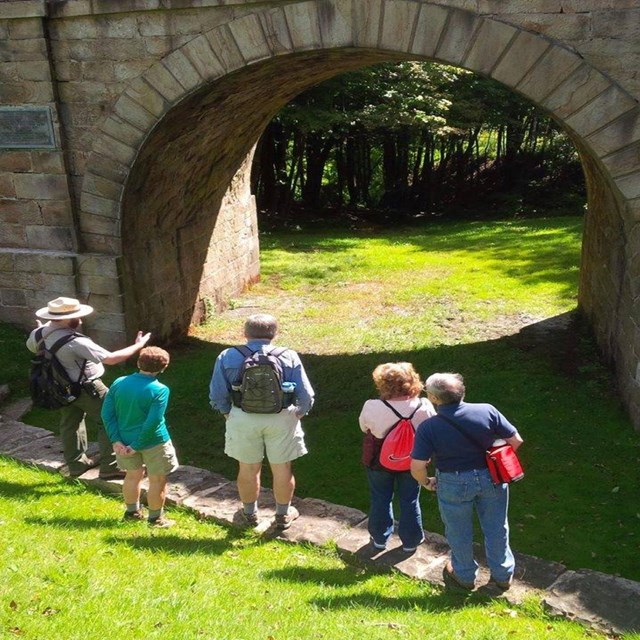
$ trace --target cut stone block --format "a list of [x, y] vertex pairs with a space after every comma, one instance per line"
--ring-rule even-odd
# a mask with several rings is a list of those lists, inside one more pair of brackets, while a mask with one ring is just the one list
[[551, 612], [599, 629], [605, 632], [612, 632], [618, 634], [640, 630], [640, 583], [590, 570], [583, 569], [578, 571], [568, 571], [556, 580], [543, 600], [544, 604]]
[[0, 422], [0, 453], [12, 456], [13, 452], [39, 439], [50, 437], [53, 435], [51, 431], [9, 420]]
[[62, 448], [62, 445], [59, 439], [52, 435], [51, 435], [29, 442], [19, 449], [12, 451], [11, 457], [24, 463], [32, 464], [41, 469], [48, 471], [58, 471], [65, 465]]
[[350, 528], [360, 523], [366, 518], [366, 514], [356, 509], [335, 504], [312, 498], [307, 498], [294, 502], [300, 513], [300, 518], [295, 521], [289, 529], [278, 533], [279, 537], [287, 540], [322, 545], [328, 542], [337, 540], [345, 534]]
[[166, 499], [168, 504], [180, 505], [183, 504], [185, 499], [197, 493], [199, 497], [203, 497], [209, 494], [212, 490], [217, 489], [225, 484], [229, 484], [229, 480], [218, 474], [191, 466], [186, 465], [180, 467], [174, 472], [168, 476], [168, 480], [167, 495]]

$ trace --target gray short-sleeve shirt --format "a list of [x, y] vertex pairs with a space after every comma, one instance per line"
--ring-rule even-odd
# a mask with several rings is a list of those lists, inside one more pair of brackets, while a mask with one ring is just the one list
[[[58, 359], [67, 372], [71, 380], [77, 380], [85, 360], [86, 364], [83, 379], [91, 380], [99, 378], [106, 372], [102, 362], [111, 353], [82, 334], [75, 338], [61, 347], [56, 354]], [[65, 327], [53, 327], [45, 325], [43, 333], [44, 342], [47, 348], [51, 348], [63, 336], [75, 333], [72, 329]], [[36, 328], [30, 335], [27, 341], [27, 348], [34, 353], [38, 352], [35, 336]]]

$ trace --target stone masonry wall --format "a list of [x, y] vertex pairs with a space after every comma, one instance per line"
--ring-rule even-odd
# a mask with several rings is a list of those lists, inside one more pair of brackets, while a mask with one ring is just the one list
[[47, 299], [75, 289], [75, 255], [76, 241], [64, 154], [59, 145], [62, 137], [50, 67], [47, 42], [43, 26], [44, 7], [28, 4], [19, 13], [21, 19], [9, 19], [10, 12], [0, 10], [0, 96], [2, 104], [29, 106], [33, 105], [44, 106], [51, 110], [58, 149], [10, 150], [0, 151], [0, 307], [2, 320], [21, 324], [32, 323], [34, 309], [45, 303]]
[[461, 65], [498, 80], [547, 109], [571, 134], [582, 156], [589, 192], [579, 303], [593, 323], [602, 348], [616, 364], [619, 383], [630, 408], [640, 403], [640, 251], [640, 0], [197, 0], [67, 0], [6, 0], [0, 3], [0, 106], [49, 106], [53, 117], [57, 145], [54, 150], [0, 151], [0, 319], [30, 325], [33, 310], [55, 295], [74, 293], [98, 308], [91, 330], [110, 344], [121, 344], [141, 322], [168, 337], [184, 332], [190, 321], [203, 314], [205, 298], [218, 307], [258, 275], [255, 205], [248, 191], [249, 153], [270, 117], [298, 92], [337, 73], [387, 59], [431, 59]]

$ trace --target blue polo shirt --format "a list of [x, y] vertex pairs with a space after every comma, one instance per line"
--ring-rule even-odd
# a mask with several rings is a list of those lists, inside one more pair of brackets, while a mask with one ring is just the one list
[[[417, 430], [411, 458], [422, 461], [433, 460], [437, 469], [442, 472], [461, 471], [486, 468], [485, 451], [497, 439], [506, 439], [516, 435], [517, 429], [491, 404], [461, 402], [436, 406], [437, 414], [421, 423]], [[453, 420], [479, 444], [477, 445], [470, 441], [439, 415], [444, 415]]]

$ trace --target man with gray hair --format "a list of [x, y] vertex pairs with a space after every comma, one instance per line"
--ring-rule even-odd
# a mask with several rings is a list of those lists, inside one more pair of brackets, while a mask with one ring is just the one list
[[511, 586], [515, 567], [514, 557], [509, 544], [508, 506], [509, 484], [494, 484], [485, 461], [485, 451], [497, 440], [507, 441], [516, 450], [523, 442], [517, 430], [496, 408], [489, 404], [464, 402], [465, 388], [463, 377], [456, 373], [435, 373], [428, 378], [425, 385], [428, 398], [436, 408], [437, 414], [419, 425], [412, 453], [411, 473], [418, 482], [428, 488], [433, 488], [433, 483], [427, 473], [428, 464], [434, 459], [436, 470], [436, 488], [440, 514], [445, 526], [445, 535], [451, 549], [450, 560], [443, 570], [445, 585], [466, 590], [474, 589], [478, 566], [473, 556], [473, 513], [477, 512], [484, 537], [486, 557], [491, 574], [491, 582], [504, 591]]
[[[278, 330], [276, 318], [267, 314], [256, 314], [247, 318], [243, 330], [247, 341], [245, 346], [225, 349], [216, 360], [210, 386], [210, 405], [224, 416], [226, 421], [225, 453], [239, 462], [239, 469], [237, 478], [238, 492], [244, 508], [238, 514], [242, 524], [253, 527], [258, 525], [258, 500], [263, 459], [266, 452], [273, 478], [273, 491], [276, 502], [275, 524], [278, 529], [287, 530], [300, 513], [291, 504], [295, 489], [295, 479], [292, 472], [292, 461], [307, 453], [300, 419], [310, 411], [313, 405], [314, 393], [298, 354], [291, 349], [275, 348], [270, 345]], [[281, 386], [288, 390], [283, 401], [269, 413], [252, 411], [247, 398], [241, 399], [239, 390], [246, 358], [253, 358], [254, 354], [265, 362], [265, 355], [281, 370]]]

